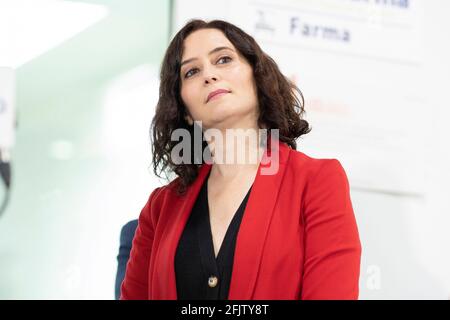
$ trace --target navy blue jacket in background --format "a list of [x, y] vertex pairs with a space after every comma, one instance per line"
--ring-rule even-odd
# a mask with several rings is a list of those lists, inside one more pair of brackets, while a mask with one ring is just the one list
[[137, 219], [129, 222], [123, 226], [120, 235], [120, 242], [119, 253], [117, 257], [118, 263], [115, 286], [115, 298], [117, 301], [120, 297], [121, 284], [125, 276], [126, 268], [130, 253], [132, 245], [132, 243], [138, 223]]

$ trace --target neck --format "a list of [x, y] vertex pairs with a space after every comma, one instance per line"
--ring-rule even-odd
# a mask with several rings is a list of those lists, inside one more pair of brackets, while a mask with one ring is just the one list
[[214, 135], [205, 135], [212, 158], [213, 162], [211, 170], [211, 176], [218, 179], [230, 181], [248, 174], [253, 174], [257, 171], [265, 149], [265, 143], [263, 143], [266, 136], [256, 126], [251, 128], [239, 128], [216, 130]]

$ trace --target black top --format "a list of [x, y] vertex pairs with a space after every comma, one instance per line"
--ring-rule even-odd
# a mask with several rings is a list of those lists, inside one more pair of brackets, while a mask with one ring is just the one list
[[191, 299], [194, 300], [213, 300], [218, 299], [223, 300], [228, 299], [228, 295], [233, 265], [234, 254], [237, 235], [252, 186], [247, 193], [232, 219], [226, 233], [216, 259], [215, 256], [210, 223], [207, 190], [208, 173], [207, 179], [205, 179], [180, 239], [175, 256], [175, 266], [177, 295], [178, 299], [183, 300]]

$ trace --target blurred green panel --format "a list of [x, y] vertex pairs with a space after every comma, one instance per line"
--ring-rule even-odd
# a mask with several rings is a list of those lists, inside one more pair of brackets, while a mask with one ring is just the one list
[[[17, 108], [18, 124], [15, 147], [12, 151], [13, 179], [11, 203], [0, 222], [0, 299], [98, 298], [107, 299], [113, 298], [114, 289], [115, 251], [118, 247], [119, 224], [121, 217], [116, 217], [117, 224], [111, 224], [113, 200], [120, 197], [107, 191], [108, 185], [120, 185], [114, 190], [120, 195], [121, 187], [125, 188], [110, 171], [105, 171], [109, 164], [108, 156], [102, 154], [99, 128], [103, 114], [101, 97], [110, 80], [140, 65], [150, 65], [158, 69], [168, 42], [170, 1], [166, 0], [155, 1], [143, 0], [100, 0], [96, 1], [75, 1], [107, 6], [110, 12], [107, 17], [68, 40], [17, 69]], [[112, 233], [113, 240], [92, 237], [103, 232]]]

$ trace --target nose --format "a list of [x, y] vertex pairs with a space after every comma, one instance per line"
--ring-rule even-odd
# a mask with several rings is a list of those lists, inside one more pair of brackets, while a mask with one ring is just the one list
[[205, 78], [205, 84], [207, 84], [214, 81], [214, 82], [217, 81], [217, 77], [213, 76], [208, 76], [206, 77]]
[[218, 78], [214, 68], [213, 66], [206, 66], [205, 64], [204, 69], [204, 78], [205, 84], [211, 83], [212, 82], [216, 82]]

